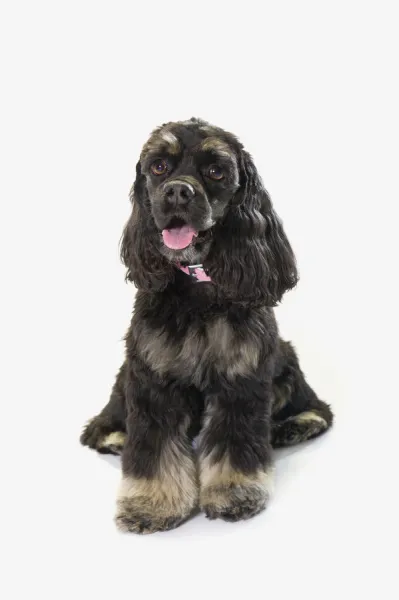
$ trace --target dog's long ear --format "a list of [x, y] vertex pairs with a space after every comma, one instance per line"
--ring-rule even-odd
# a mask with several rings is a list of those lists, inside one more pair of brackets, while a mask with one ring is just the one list
[[213, 281], [222, 288], [229, 298], [245, 301], [255, 301], [264, 300], [271, 306], [275, 306], [281, 299], [284, 293], [296, 285], [298, 278], [295, 258], [281, 222], [273, 209], [269, 195], [265, 189], [249, 154], [242, 149], [240, 163], [240, 187], [223, 221], [215, 228], [213, 241], [208, 259], [205, 265]]
[[145, 176], [141, 172], [141, 165], [139, 161], [136, 166], [136, 179], [130, 193], [130, 198], [132, 205], [132, 213], [124, 229], [121, 241], [120, 251], [121, 259], [127, 269], [126, 279], [134, 283], [138, 289], [157, 291], [163, 290], [174, 277], [173, 267], [168, 262], [160, 253], [156, 245], [159, 235], [152, 217], [149, 197], [147, 192]]

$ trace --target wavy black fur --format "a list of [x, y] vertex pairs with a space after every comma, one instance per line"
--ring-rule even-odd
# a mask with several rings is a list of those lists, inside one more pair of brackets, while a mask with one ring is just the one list
[[[291, 344], [280, 340], [273, 310], [286, 291], [294, 287], [298, 278], [293, 251], [252, 160], [235, 136], [195, 118], [190, 121], [166, 124], [156, 130], [145, 145], [136, 169], [136, 180], [131, 192], [132, 214], [122, 235], [121, 256], [127, 270], [127, 277], [138, 289], [132, 321], [126, 337], [126, 360], [119, 373], [108, 405], [83, 431], [81, 442], [101, 452], [121, 452], [125, 485], [118, 500], [117, 524], [123, 529], [140, 532], [163, 530], [181, 523], [199, 505], [209, 517], [233, 520], [251, 517], [263, 509], [269, 498], [273, 447], [296, 443], [324, 433], [332, 424], [332, 413], [307, 384]], [[165, 246], [161, 231], [174, 226], [176, 217], [193, 227], [199, 234], [187, 248], [175, 251]], [[196, 283], [179, 270], [178, 263], [203, 263], [213, 283]], [[218, 164], [224, 175], [220, 182], [209, 179], [209, 164]], [[160, 177], [151, 173], [154, 160], [164, 160], [168, 171]], [[192, 439], [199, 434], [198, 453], [193, 453]]]

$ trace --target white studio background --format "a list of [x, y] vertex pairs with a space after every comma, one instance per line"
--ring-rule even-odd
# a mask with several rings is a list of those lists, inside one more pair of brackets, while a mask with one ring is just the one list
[[[331, 598], [368, 593], [388, 600], [396, 596], [393, 565], [397, 537], [395, 439], [398, 414], [396, 281], [398, 268], [397, 211], [399, 180], [398, 8], [396, 2], [162, 2], [74, 1], [0, 2], [1, 297], [1, 375], [2, 455], [1, 531], [4, 598], [106, 598], [119, 597], [214, 598], [268, 597]], [[82, 424], [104, 406], [123, 355], [123, 337], [130, 318], [134, 289], [124, 283], [124, 270], [118, 258], [118, 242], [129, 211], [128, 195], [141, 146], [156, 124], [199, 116], [236, 133], [253, 155], [298, 257], [302, 281], [277, 310], [282, 335], [294, 341], [312, 387], [332, 405], [338, 419], [332, 432], [317, 441], [277, 455], [276, 494], [268, 510], [254, 520], [234, 525], [197, 518], [173, 532], [142, 537], [117, 533], [112, 520], [119, 476], [119, 460], [104, 459], [78, 445]]]

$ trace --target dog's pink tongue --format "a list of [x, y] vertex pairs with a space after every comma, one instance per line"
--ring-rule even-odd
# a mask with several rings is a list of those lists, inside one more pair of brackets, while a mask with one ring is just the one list
[[166, 246], [171, 249], [182, 249], [187, 247], [191, 243], [194, 236], [197, 236], [197, 232], [189, 225], [184, 225], [181, 227], [177, 227], [169, 229], [164, 229], [162, 232], [163, 240]]

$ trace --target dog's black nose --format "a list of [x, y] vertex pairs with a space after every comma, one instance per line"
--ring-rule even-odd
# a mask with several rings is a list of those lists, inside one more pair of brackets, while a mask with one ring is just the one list
[[188, 183], [184, 182], [179, 182], [171, 182], [165, 185], [164, 191], [165, 199], [168, 204], [173, 207], [181, 207], [186, 206], [195, 195], [195, 191], [192, 185]]

